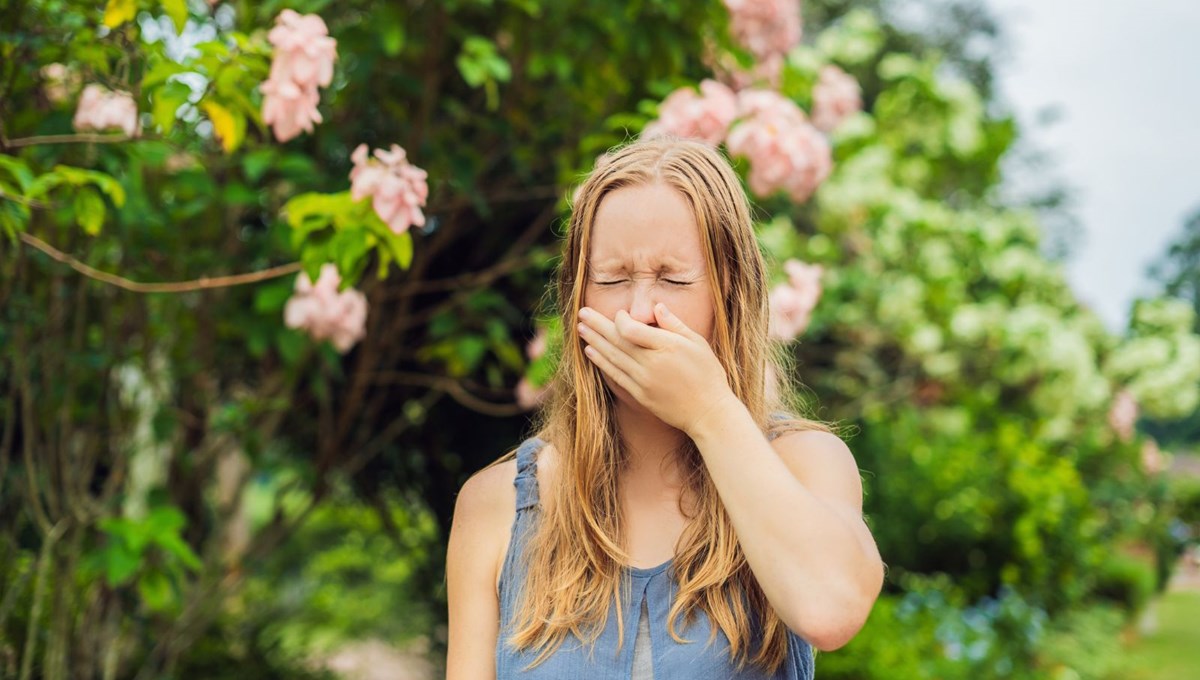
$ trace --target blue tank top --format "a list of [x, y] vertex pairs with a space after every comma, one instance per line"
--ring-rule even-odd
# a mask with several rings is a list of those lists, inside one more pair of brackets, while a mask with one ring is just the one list
[[681, 617], [676, 620], [676, 630], [688, 643], [677, 643], [668, 632], [667, 613], [678, 589], [669, 568], [671, 560], [657, 566], [645, 568], [625, 567], [630, 582], [630, 599], [622, 602], [623, 645], [617, 650], [617, 617], [610, 611], [605, 627], [596, 642], [594, 652], [579, 638], [570, 634], [553, 654], [531, 669], [525, 669], [537, 657], [537, 649], [516, 650], [509, 642], [522, 576], [519, 559], [540, 513], [536, 472], [536, 453], [546, 442], [532, 436], [520, 445], [516, 453], [517, 473], [514, 482], [517, 492], [516, 509], [509, 549], [503, 563], [499, 586], [501, 624], [496, 651], [497, 680], [584, 678], [591, 680], [627, 680], [631, 677], [639, 620], [643, 611], [648, 611], [651, 659], [654, 679], [720, 680], [739, 679], [812, 680], [814, 676], [814, 652], [810, 644], [792, 631], [788, 632], [787, 657], [775, 675], [769, 676], [748, 663], [739, 674], [730, 659], [728, 638], [718, 627], [714, 641], [709, 645], [710, 619], [699, 609], [690, 625], [685, 628]]

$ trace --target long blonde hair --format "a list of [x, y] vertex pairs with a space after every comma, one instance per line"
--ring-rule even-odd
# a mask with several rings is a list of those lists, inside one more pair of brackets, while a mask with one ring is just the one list
[[[686, 199], [699, 226], [715, 308], [712, 349], [725, 368], [731, 388], [763, 430], [832, 430], [821, 422], [789, 415], [799, 410], [793, 393], [786, 388], [790, 355], [768, 339], [768, 278], [755, 236], [746, 195], [736, 174], [719, 151], [699, 142], [663, 137], [633, 142], [602, 156], [576, 195], [556, 285], [558, 313], [564, 329], [575, 328], [586, 285], [589, 242], [598, 207], [607, 194], [622, 187], [660, 183], [675, 189]], [[624, 526], [618, 492], [618, 474], [627, 458], [613, 413], [613, 401], [597, 367], [584, 357], [578, 334], [566, 332], [556, 373], [536, 425], [536, 435], [558, 450], [557, 482], [545, 490], [552, 496], [526, 546], [524, 580], [509, 642], [517, 648], [540, 649], [535, 666], [555, 651], [569, 633], [593, 645], [607, 621], [610, 603], [620, 603], [628, 554], [623, 550]], [[711, 619], [710, 643], [720, 628], [729, 640], [731, 658], [741, 669], [748, 661], [773, 675], [787, 655], [787, 631], [748, 566], [729, 517], [695, 445], [690, 439], [677, 454], [685, 472], [684, 495], [695, 499], [696, 512], [680, 538], [671, 568], [679, 588], [668, 614], [668, 631], [677, 642], [686, 642], [677, 632], [676, 619], [682, 616], [686, 628], [700, 609]], [[619, 632], [623, 630], [620, 605], [615, 608]]]

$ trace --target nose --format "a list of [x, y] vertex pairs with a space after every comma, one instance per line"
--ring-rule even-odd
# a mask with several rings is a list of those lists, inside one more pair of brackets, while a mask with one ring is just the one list
[[643, 281], [635, 283], [632, 287], [631, 299], [629, 301], [628, 313], [635, 320], [648, 325], [657, 325], [653, 309], [656, 301], [654, 293], [654, 282]]

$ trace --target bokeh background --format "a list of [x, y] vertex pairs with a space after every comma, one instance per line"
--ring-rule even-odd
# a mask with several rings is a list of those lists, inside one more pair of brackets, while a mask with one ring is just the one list
[[[1144, 210], [1138, 219], [1097, 231], [1115, 190], [1158, 206], [1157, 161], [1088, 146], [1086, 167], [1114, 167], [1130, 184], [1080, 194], [1091, 176], [1044, 131], [1097, 129], [1086, 100], [1053, 123], [1037, 93], [1005, 73], [1064, 74], [1051, 53], [1021, 52], [1019, 3], [966, 0], [753, 0], [266, 2], [8, 0], [0, 10], [0, 678], [434, 678], [442, 672], [445, 640], [444, 545], [457, 491], [467, 476], [523, 439], [556, 359], [559, 335], [547, 289], [575, 187], [600, 153], [642, 133], [700, 137], [730, 154], [755, 203], [756, 229], [772, 270], [774, 336], [797, 357], [792, 383], [814, 416], [841, 423], [864, 476], [866, 514], [889, 569], [885, 590], [864, 630], [847, 647], [817, 656], [821, 679], [1165, 679], [1199, 678], [1200, 392], [1200, 214]], [[1105, 78], [1082, 48], [1070, 54], [1081, 83]], [[1071, 276], [1094, 243], [1113, 257]], [[1106, 43], [1105, 59], [1132, 63], [1141, 52]], [[1143, 104], [1168, 110], [1178, 93], [1165, 88]], [[1056, 45], [1087, 44], [1065, 19]], [[1158, 3], [1139, 7], [1130, 25], [1161, 11]]]

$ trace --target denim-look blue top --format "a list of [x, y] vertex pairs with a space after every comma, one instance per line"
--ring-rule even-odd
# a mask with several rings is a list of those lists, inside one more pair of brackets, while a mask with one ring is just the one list
[[[517, 506], [510, 547], [504, 561], [499, 586], [501, 626], [496, 651], [497, 680], [524, 679], [532, 680], [549, 679], [628, 680], [632, 674], [633, 658], [641, 606], [644, 599], [648, 609], [652, 666], [654, 680], [719, 680], [768, 678], [761, 670], [747, 663], [739, 674], [730, 659], [728, 637], [718, 628], [712, 644], [708, 645], [711, 619], [700, 609], [689, 627], [683, 628], [681, 616], [676, 623], [676, 630], [689, 644], [677, 643], [668, 632], [667, 613], [678, 587], [669, 569], [671, 561], [649, 568], [625, 567], [630, 580], [630, 599], [622, 602], [623, 645], [617, 650], [617, 617], [610, 611], [604, 630], [596, 641], [594, 652], [577, 637], [570, 634], [553, 654], [531, 669], [524, 670], [538, 655], [534, 649], [516, 650], [506, 641], [513, 631], [512, 624], [522, 574], [519, 559], [540, 513], [536, 472], [536, 452], [546, 443], [534, 436], [521, 443], [516, 455], [518, 471], [514, 481], [517, 492]], [[811, 680], [814, 676], [814, 655], [811, 644], [789, 630], [787, 657], [773, 678], [779, 680]]]

